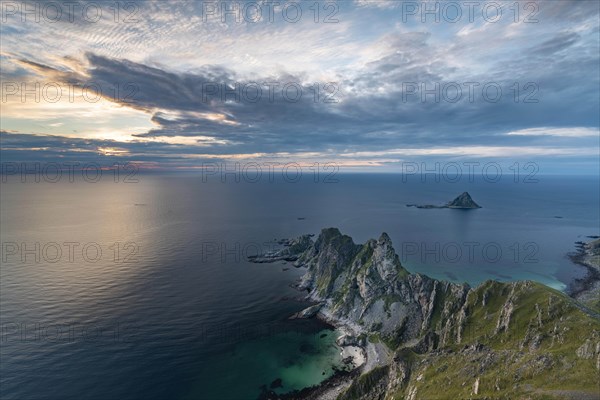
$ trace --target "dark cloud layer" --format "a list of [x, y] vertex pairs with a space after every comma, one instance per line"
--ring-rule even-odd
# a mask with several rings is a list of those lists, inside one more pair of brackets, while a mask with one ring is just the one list
[[[145, 112], [156, 127], [133, 135], [137, 139], [128, 143], [53, 136], [3, 133], [3, 155], [15, 159], [25, 156], [27, 146], [47, 149], [43, 157], [53, 157], [73, 147], [97, 155], [100, 147], [120, 148], [144, 161], [189, 161], [188, 155], [226, 155], [230, 154], [318, 152], [341, 155], [353, 152], [380, 152], [400, 148], [408, 149], [443, 148], [460, 146], [569, 147], [597, 146], [597, 138], [523, 134], [511, 135], [506, 133], [535, 128], [599, 128], [599, 108], [600, 67], [598, 40], [578, 26], [599, 10], [592, 2], [582, 2], [576, 5], [557, 2], [542, 9], [539, 17], [548, 25], [560, 21], [563, 25], [551, 35], [532, 35], [531, 43], [516, 42], [517, 50], [510, 48], [511, 34], [507, 28], [498, 39], [479, 25], [475, 33], [468, 31], [455, 43], [440, 44], [434, 29], [426, 26], [392, 29], [377, 42], [378, 52], [367, 62], [336, 71], [336, 80], [318, 82], [319, 98], [315, 98], [315, 82], [302, 73], [254, 74], [252, 78], [227, 65], [203, 65], [184, 71], [153, 63], [135, 62], [125, 57], [108, 57], [100, 51], [88, 51], [80, 57], [64, 57], [62, 66], [21, 57], [14, 64], [19, 66], [11, 72], [3, 72], [3, 77], [23, 78], [25, 71], [48, 79], [81, 86], [92, 83], [104, 88], [122, 88], [118, 96], [109, 90], [103, 90], [104, 97], [120, 106]], [[193, 145], [169, 144], [169, 138], [190, 138]], [[487, 49], [498, 47], [494, 55], [498, 59], [485, 59]], [[473, 64], [473, 68], [461, 68], [461, 64]], [[422, 96], [423, 88], [431, 93]], [[36, 150], [30, 157], [40, 156]], [[296, 99], [298, 89], [303, 95]], [[299, 52], [312, 50], [297, 48]]]
[[[293, 76], [273, 77], [268, 76], [252, 81], [238, 79], [234, 72], [221, 67], [207, 66], [200, 72], [179, 74], [125, 60], [119, 60], [88, 54], [87, 77], [52, 70], [53, 76], [80, 85], [91, 82], [107, 87], [132, 85], [131, 95], [116, 97], [106, 94], [112, 101], [150, 113], [157, 127], [139, 137], [188, 136], [209, 136], [229, 142], [229, 150], [241, 152], [272, 151], [313, 151], [331, 148], [382, 150], [391, 147], [417, 147], [428, 145], [518, 145], [527, 143], [528, 138], [498, 138], [498, 134], [516, 130], [542, 126], [597, 126], [599, 101], [597, 95], [598, 77], [590, 73], [585, 80], [580, 79], [581, 74], [597, 67], [597, 60], [582, 58], [564, 59], [542, 69], [543, 57], [536, 61], [529, 57], [513, 61], [510, 75], [501, 71], [494, 75], [447, 80], [445, 67], [422, 69], [423, 60], [415, 53], [426, 45], [419, 39], [408, 50], [406, 42], [399, 40], [400, 53], [396, 52], [371, 65], [353, 79], [335, 82], [336, 94], [332, 96], [337, 102], [326, 103], [324, 82], [320, 87], [322, 98], [315, 102], [314, 87], [305, 84], [301, 87], [302, 97], [295, 101], [302, 78]], [[541, 46], [535, 53], [548, 55], [551, 43], [559, 47], [578, 36], [570, 34]], [[276, 84], [271, 97], [265, 85], [258, 100], [257, 82]], [[439, 98], [432, 94], [421, 97], [422, 84], [429, 91], [439, 86]], [[463, 92], [459, 101], [451, 102], [459, 94], [455, 90], [457, 83]], [[473, 102], [469, 98], [469, 87], [465, 82], [473, 82]], [[515, 101], [515, 83], [520, 91], [519, 102]], [[49, 67], [37, 66], [37, 70], [50, 71]], [[288, 96], [281, 89], [289, 83]], [[502, 89], [502, 96], [498, 98], [498, 88]]]

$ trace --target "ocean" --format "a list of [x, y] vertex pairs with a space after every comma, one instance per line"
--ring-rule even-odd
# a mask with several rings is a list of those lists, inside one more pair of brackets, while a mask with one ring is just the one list
[[[341, 365], [331, 328], [315, 320], [288, 320], [290, 315], [308, 305], [290, 285], [304, 272], [286, 263], [252, 264], [246, 257], [277, 248], [277, 240], [307, 233], [318, 234], [323, 227], [337, 227], [360, 244], [387, 231], [405, 269], [438, 278], [476, 285], [490, 278], [505, 281], [531, 279], [563, 291], [570, 281], [586, 272], [571, 263], [566, 254], [576, 249], [574, 243], [600, 234], [600, 190], [597, 176], [537, 176], [538, 182], [466, 180], [455, 182], [403, 178], [397, 174], [338, 174], [333, 181], [306, 176], [298, 180], [226, 180], [194, 174], [139, 174], [136, 182], [108, 179], [97, 181], [21, 182], [19, 177], [10, 177], [0, 186], [2, 259], [0, 274], [0, 398], [5, 399], [255, 399], [267, 388], [283, 393], [319, 383]], [[482, 209], [470, 210], [408, 208], [405, 204], [443, 204], [467, 190]]]

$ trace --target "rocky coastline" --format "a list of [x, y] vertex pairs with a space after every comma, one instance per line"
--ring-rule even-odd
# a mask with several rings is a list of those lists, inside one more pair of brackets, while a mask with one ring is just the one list
[[586, 243], [581, 241], [576, 242], [577, 251], [568, 255], [572, 262], [585, 268], [588, 271], [585, 277], [577, 279], [570, 283], [567, 289], [568, 294], [582, 303], [591, 307], [597, 311], [600, 311], [600, 240], [596, 236], [594, 240]]
[[308, 318], [317, 318], [341, 333], [335, 342], [342, 350], [343, 361], [347, 364], [352, 363], [353, 367], [349, 370], [337, 369], [332, 376], [318, 384], [301, 390], [283, 394], [278, 394], [272, 391], [265, 392], [258, 400], [335, 400], [345, 390], [349, 387], [355, 379], [379, 366], [385, 365], [390, 357], [384, 346], [371, 343], [364, 337], [359, 337], [352, 327], [317, 311], [322, 307], [324, 303], [318, 303], [292, 315], [289, 319]]
[[[349, 362], [351, 356], [353, 367], [350, 371], [337, 369], [333, 375], [319, 384], [301, 390], [279, 395], [272, 391], [265, 392], [258, 400], [280, 400], [303, 399], [333, 400], [359, 376], [387, 362], [390, 357], [384, 345], [379, 345], [369, 342], [360, 327], [350, 321], [337, 318], [327, 311], [326, 302], [316, 300], [314, 296], [310, 296], [310, 288], [301, 280], [290, 285], [300, 292], [308, 293], [303, 299], [315, 303], [291, 315], [288, 319], [300, 319], [317, 318], [341, 333], [335, 343], [345, 352], [353, 353], [344, 361]], [[296, 268], [306, 267], [300, 259], [302, 253], [308, 251], [313, 244], [311, 238], [315, 236], [311, 234], [292, 239], [283, 239], [275, 241], [284, 247], [277, 251], [248, 257], [249, 261], [255, 263], [273, 263], [279, 261], [293, 262]]]
[[[319, 318], [342, 332], [337, 342], [340, 347], [351, 346], [359, 348], [365, 360], [349, 372], [340, 372], [315, 387], [273, 398], [292, 399], [378, 399], [397, 393], [408, 399], [433, 397], [441, 387], [448, 387], [448, 395], [454, 398], [467, 398], [485, 393], [487, 398], [496, 399], [510, 393], [535, 399], [537, 395], [552, 399], [557, 387], [572, 398], [586, 398], [596, 386], [595, 377], [600, 369], [600, 320], [597, 313], [592, 313], [562, 293], [537, 283], [528, 281], [505, 283], [488, 281], [476, 287], [436, 280], [420, 274], [412, 274], [403, 268], [387, 234], [358, 245], [334, 228], [327, 228], [314, 241], [309, 234], [284, 242], [284, 249], [254, 258], [254, 262], [273, 262], [286, 258], [292, 260], [294, 267], [306, 268], [306, 272], [294, 287], [306, 293], [313, 305], [295, 314], [293, 318]], [[586, 248], [577, 260], [587, 263], [590, 255]], [[497, 377], [495, 382], [489, 382], [488, 375]], [[473, 370], [472, 363], [480, 363], [479, 367]]]

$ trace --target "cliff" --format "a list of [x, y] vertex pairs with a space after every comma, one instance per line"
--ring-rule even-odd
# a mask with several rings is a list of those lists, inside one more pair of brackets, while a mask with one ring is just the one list
[[[387, 233], [360, 245], [333, 227], [323, 230], [314, 243], [308, 235], [291, 241], [285, 251], [288, 258], [295, 259], [296, 266], [308, 268], [297, 287], [308, 292], [310, 298], [319, 302], [318, 313], [320, 317], [349, 328], [359, 341], [383, 342], [394, 354], [393, 359], [385, 365], [368, 370], [340, 395], [340, 399], [397, 399], [540, 398], [598, 399], [600, 363], [600, 322], [597, 315], [585, 313], [587, 309], [564, 294], [537, 283], [527, 281], [508, 283], [488, 281], [475, 288], [433, 279], [420, 274], [411, 274], [402, 266]], [[302, 249], [294, 254], [291, 248]]]

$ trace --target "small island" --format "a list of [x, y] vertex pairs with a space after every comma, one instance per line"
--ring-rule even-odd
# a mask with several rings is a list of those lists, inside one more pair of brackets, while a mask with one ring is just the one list
[[441, 208], [464, 209], [477, 209], [482, 207], [473, 200], [468, 192], [464, 192], [453, 200], [444, 205], [438, 205], [440, 206], [432, 205], [427, 205], [407, 204], [407, 207], [413, 207], [425, 209], [431, 209], [435, 208], [439, 209]]

